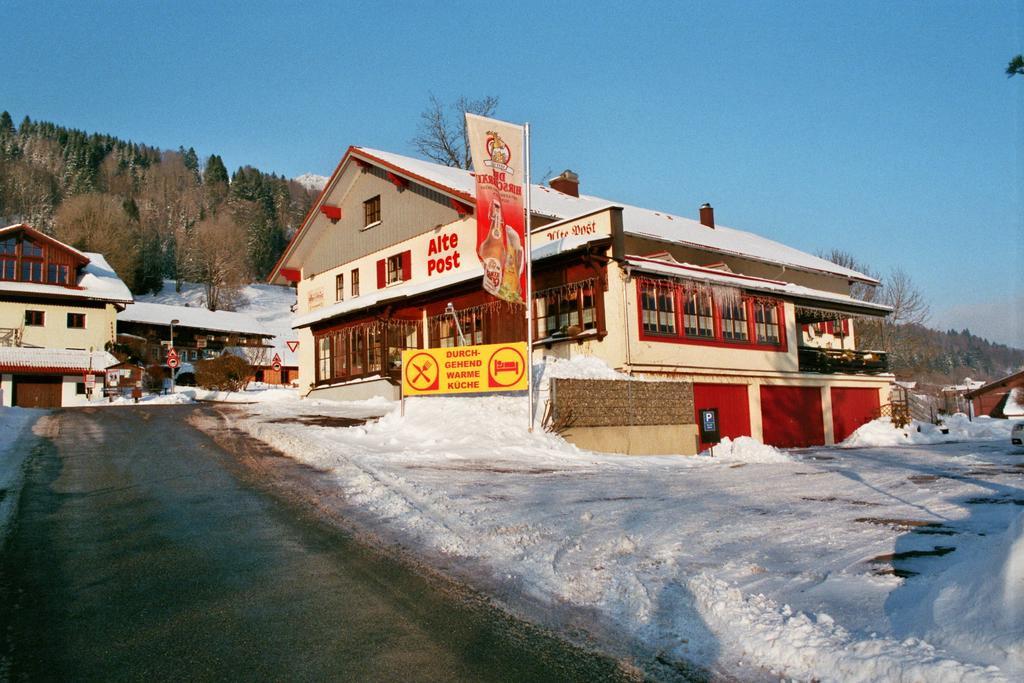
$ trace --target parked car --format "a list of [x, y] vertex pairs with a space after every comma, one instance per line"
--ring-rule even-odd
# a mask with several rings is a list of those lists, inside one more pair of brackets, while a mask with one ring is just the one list
[[1011, 430], [1011, 445], [1024, 446], [1024, 421], [1015, 423]]

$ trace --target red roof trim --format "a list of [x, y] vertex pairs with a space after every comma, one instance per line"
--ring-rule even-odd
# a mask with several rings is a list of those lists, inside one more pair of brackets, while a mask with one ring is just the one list
[[387, 179], [399, 189], [404, 190], [408, 185], [408, 179], [398, 176], [391, 172], [387, 170], [386, 175]]
[[33, 366], [9, 365], [0, 365], [0, 373], [9, 374], [54, 374], [69, 375], [86, 374], [101, 375], [105, 374], [105, 370], [99, 370], [82, 367], [80, 368], [66, 368], [50, 366], [43, 367]]

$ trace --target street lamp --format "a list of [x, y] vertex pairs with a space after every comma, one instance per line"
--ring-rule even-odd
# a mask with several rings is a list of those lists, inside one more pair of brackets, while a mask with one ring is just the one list
[[[179, 319], [172, 319], [170, 322], [170, 347], [169, 351], [173, 351], [174, 347], [174, 325], [180, 323]], [[171, 376], [171, 393], [174, 394], [176, 369], [174, 368], [169, 368]]]

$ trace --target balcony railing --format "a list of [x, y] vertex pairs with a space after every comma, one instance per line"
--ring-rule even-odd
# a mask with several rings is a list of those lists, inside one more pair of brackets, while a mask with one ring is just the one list
[[809, 347], [799, 347], [798, 352], [799, 371], [804, 372], [833, 373], [859, 373], [874, 374], [888, 372], [888, 357], [884, 352], [874, 351], [863, 351], [828, 349]]
[[21, 345], [22, 332], [20, 328], [0, 328], [0, 347], [16, 347]]

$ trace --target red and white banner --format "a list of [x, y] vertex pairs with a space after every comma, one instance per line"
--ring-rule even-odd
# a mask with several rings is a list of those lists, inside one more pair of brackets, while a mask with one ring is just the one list
[[526, 280], [527, 276], [526, 257], [529, 247], [525, 228], [524, 197], [526, 174], [524, 139], [524, 127], [466, 113], [466, 122], [476, 180], [477, 251], [484, 269], [483, 287], [486, 291], [496, 297], [511, 302], [524, 303], [527, 291]]

